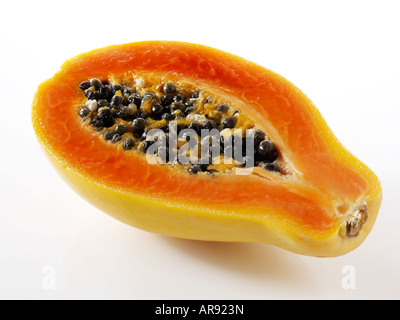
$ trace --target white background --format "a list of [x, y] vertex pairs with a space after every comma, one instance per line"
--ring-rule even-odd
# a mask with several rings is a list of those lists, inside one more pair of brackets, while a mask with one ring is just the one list
[[[400, 145], [400, 1], [173, 1], [2, 1], [0, 8], [0, 165], [0, 299], [320, 299], [400, 299], [400, 171], [399, 167]], [[34, 136], [30, 119], [30, 107], [34, 93], [39, 83], [53, 75], [65, 60], [80, 53], [103, 46], [141, 40], [179, 40], [209, 45], [241, 56], [273, 70], [290, 80], [311, 98], [343, 144], [378, 175], [382, 182], [384, 198], [379, 217], [371, 234], [359, 248], [344, 256], [325, 259], [301, 256], [264, 244], [209, 243], [175, 239], [152, 234], [126, 226], [94, 208], [79, 197], [59, 178], [42, 153]], [[348, 269], [355, 273], [355, 287], [345, 287]]]

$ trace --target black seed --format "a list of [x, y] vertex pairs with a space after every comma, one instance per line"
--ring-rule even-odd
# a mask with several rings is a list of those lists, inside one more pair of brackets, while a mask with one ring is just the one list
[[117, 125], [115, 129], [115, 133], [117, 133], [122, 136], [124, 134], [128, 131], [128, 129], [126, 125], [122, 124], [118, 125]]
[[186, 107], [184, 111], [184, 114], [187, 115], [194, 111], [196, 109], [195, 106], [191, 105], [190, 105]]
[[112, 86], [113, 94], [117, 93], [116, 92], [121, 90], [122, 88], [123, 87], [119, 84], [113, 84]]
[[261, 168], [271, 171], [281, 172], [280, 171], [280, 170], [278, 166], [274, 163], [263, 163], [261, 166]]
[[185, 105], [181, 102], [173, 102], [171, 105], [171, 111], [174, 111], [179, 110], [184, 111], [185, 109]]
[[222, 113], [226, 113], [228, 111], [229, 107], [225, 104], [219, 104], [216, 109], [218, 111]]
[[272, 142], [268, 140], [263, 140], [259, 145], [257, 151], [260, 157], [264, 160], [269, 162], [273, 162], [277, 157], [278, 155], [274, 145], [273, 142]]
[[157, 102], [157, 98], [155, 94], [151, 92], [146, 92], [148, 93], [145, 93], [142, 100], [142, 104], [153, 103]]
[[109, 102], [113, 95], [113, 91], [111, 86], [109, 85], [104, 85], [100, 88], [99, 93], [99, 98], [104, 99], [105, 99]]
[[148, 140], [144, 141], [144, 142], [142, 146], [143, 152], [147, 152], [148, 148], [156, 142], [151, 140]]
[[202, 171], [201, 166], [197, 164], [195, 165], [193, 165], [187, 170], [191, 173], [196, 174]]
[[175, 115], [168, 113], [164, 113], [161, 117], [161, 119], [166, 119], [164, 120], [170, 121], [174, 120], [176, 118]]
[[[147, 135], [148, 131], [147, 128], [145, 128], [140, 138], [143, 140], [146, 140]], [[138, 134], [135, 136], [139, 136], [139, 134]]]
[[167, 82], [163, 87], [163, 90], [165, 94], [174, 94], [176, 91], [177, 90], [175, 84], [171, 82]]
[[133, 119], [133, 118], [136, 113], [136, 107], [134, 110], [131, 108], [127, 106], [122, 106], [118, 108], [117, 107], [116, 116], [117, 116], [125, 120], [129, 120]]
[[106, 109], [101, 112], [97, 113], [99, 114], [93, 118], [91, 122], [92, 125], [99, 128], [100, 127], [111, 127], [114, 123], [114, 119], [111, 113], [110, 109]]
[[134, 119], [132, 123], [132, 128], [133, 132], [137, 133], [138, 134], [142, 134], [146, 126], [146, 121], [142, 118], [136, 118], [138, 119]]
[[142, 109], [140, 109], [135, 113], [134, 118], [137, 119], [141, 118], [142, 119], [146, 119], [148, 117], [148, 113], [144, 110]]
[[120, 134], [116, 133], [115, 133], [112, 138], [112, 142], [114, 143], [118, 142], [122, 139]]
[[236, 124], [237, 120], [236, 117], [230, 116], [223, 119], [223, 124], [224, 128], [234, 128]]
[[199, 99], [200, 93], [201, 92], [196, 92], [192, 94], [191, 98], [197, 99], [198, 97]]
[[90, 86], [90, 85], [89, 81], [83, 81], [79, 84], [79, 88], [83, 90], [85, 90], [89, 88]]
[[186, 102], [187, 99], [185, 95], [181, 93], [177, 94], [177, 95], [173, 97], [173, 101], [176, 102], [182, 102], [182, 103]]
[[86, 107], [85, 107], [81, 109], [80, 108], [79, 114], [82, 118], [88, 116], [90, 114], [90, 110]]
[[171, 104], [173, 101], [173, 97], [169, 95], [162, 95], [161, 98], [161, 103], [163, 106], [167, 106]]
[[254, 144], [255, 148], [258, 148], [258, 145], [265, 139], [265, 135], [262, 131], [258, 129], [259, 130], [255, 130], [253, 134]]
[[123, 91], [123, 95], [128, 95], [129, 97], [132, 93], [133, 95], [134, 90], [132, 88], [128, 87], [124, 87]]
[[92, 78], [90, 81], [90, 85], [94, 87], [95, 90], [99, 90], [102, 86], [103, 85], [101, 81], [97, 78]]
[[189, 124], [188, 129], [191, 129], [194, 130], [200, 137], [201, 133], [202, 125], [196, 122], [193, 122]]
[[108, 101], [104, 99], [99, 99], [101, 100], [97, 101], [97, 104], [99, 108], [104, 107], [109, 107], [110, 105]]
[[113, 137], [115, 133], [114, 131], [110, 130], [111, 131], [106, 131], [103, 135], [103, 137], [107, 140], [111, 140]]
[[122, 104], [123, 100], [123, 97], [119, 95], [114, 95], [111, 100], [110, 106], [115, 108], [116, 107], [117, 107]]
[[88, 89], [85, 92], [85, 94], [88, 100], [98, 100], [100, 95], [99, 92]]
[[167, 124], [164, 125], [159, 128], [159, 129], [166, 133], [170, 132], [169, 131], [169, 125]]
[[164, 111], [164, 107], [160, 104], [157, 103], [155, 104], [151, 107], [151, 110], [152, 116], [158, 117], [161, 116], [161, 115]]
[[125, 150], [129, 150], [132, 149], [135, 144], [135, 143], [132, 138], [128, 137], [123, 143], [123, 147]]
[[134, 93], [132, 94], [128, 97], [129, 104], [130, 103], [134, 103], [139, 108], [141, 105], [142, 98], [139, 93]]
[[213, 120], [207, 120], [203, 123], [202, 128], [205, 129], [211, 130], [217, 127], [217, 125], [215, 121]]

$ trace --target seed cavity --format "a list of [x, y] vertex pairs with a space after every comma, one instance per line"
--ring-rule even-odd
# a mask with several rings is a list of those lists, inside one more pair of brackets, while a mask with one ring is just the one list
[[353, 238], [358, 236], [364, 224], [368, 218], [368, 209], [367, 205], [365, 201], [355, 205], [346, 212], [345, 217], [340, 229], [340, 234], [345, 237]]
[[160, 164], [180, 166], [192, 174], [202, 174], [230, 173], [236, 168], [256, 168], [279, 174], [285, 174], [279, 165], [279, 153], [274, 143], [270, 141], [266, 134], [231, 103], [211, 94], [206, 89], [189, 86], [185, 87], [171, 81], [157, 82], [140, 77], [133, 81], [93, 78], [84, 80], [77, 85], [84, 95], [83, 100], [77, 111], [83, 125], [92, 130], [94, 134], [101, 134], [104, 140], [128, 152], [149, 153], [158, 158]]

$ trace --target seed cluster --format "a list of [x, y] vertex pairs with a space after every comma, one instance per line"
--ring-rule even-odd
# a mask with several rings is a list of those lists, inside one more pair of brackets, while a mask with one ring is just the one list
[[[223, 172], [218, 165], [221, 159], [230, 159], [233, 167], [259, 167], [271, 171], [282, 172], [275, 161], [278, 157], [278, 153], [273, 142], [268, 139], [262, 130], [252, 127], [249, 134], [242, 130], [243, 115], [232, 106], [219, 100], [207, 95], [203, 90], [194, 89], [188, 90], [179, 89], [177, 85], [170, 81], [163, 84], [156, 90], [142, 87], [139, 91], [135, 83], [120, 83], [110, 80], [102, 81], [96, 77], [82, 82], [78, 85], [86, 97], [85, 104], [80, 106], [78, 112], [84, 123], [88, 123], [91, 128], [100, 133], [105, 140], [115, 144], [120, 144], [124, 150], [137, 150], [144, 153], [149, 152], [162, 159], [162, 163], [167, 163], [173, 165], [184, 165], [190, 173], [195, 174], [202, 172], [210, 173], [217, 172]], [[189, 144], [189, 150], [198, 149], [197, 157], [181, 157], [189, 152], [182, 153], [184, 143]]]

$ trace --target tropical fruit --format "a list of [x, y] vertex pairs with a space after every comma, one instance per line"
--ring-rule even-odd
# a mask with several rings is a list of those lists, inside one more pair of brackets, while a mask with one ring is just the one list
[[349, 252], [361, 244], [373, 227], [381, 202], [381, 185], [375, 174], [341, 145], [311, 101], [297, 88], [287, 80], [273, 72], [237, 56], [208, 47], [189, 43], [162, 41], [146, 41], [97, 49], [68, 60], [54, 76], [40, 85], [34, 99], [32, 115], [35, 132], [41, 145], [60, 174], [76, 191], [95, 206], [119, 220], [141, 229], [170, 236], [200, 240], [254, 242], [269, 243], [300, 254], [318, 256], [335, 256]]

